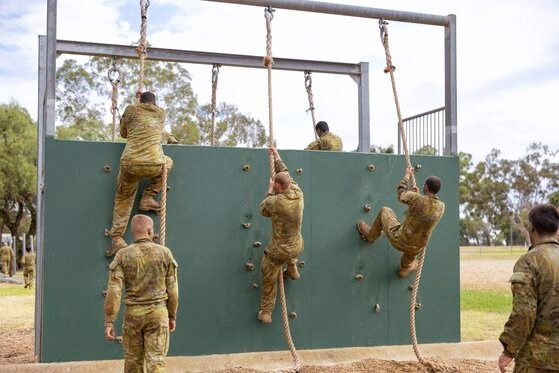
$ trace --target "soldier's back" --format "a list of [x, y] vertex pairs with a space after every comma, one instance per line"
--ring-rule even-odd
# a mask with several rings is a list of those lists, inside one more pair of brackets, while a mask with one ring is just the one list
[[342, 151], [343, 149], [343, 144], [341, 138], [331, 132], [326, 132], [321, 138], [321, 150], [332, 151]]
[[444, 214], [445, 208], [444, 203], [435, 196], [430, 196], [418, 194], [408, 205], [409, 207], [405, 218], [400, 230], [403, 236], [402, 238], [410, 243], [410, 245], [420, 248], [426, 245], [434, 229]]

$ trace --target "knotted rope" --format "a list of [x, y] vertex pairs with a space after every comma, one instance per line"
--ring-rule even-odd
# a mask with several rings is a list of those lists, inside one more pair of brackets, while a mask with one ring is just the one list
[[313, 132], [316, 140], [318, 139], [318, 135], [316, 132], [316, 128], [315, 109], [312, 88], [312, 72], [308, 70], [304, 72], [305, 84], [305, 88], [307, 92], [309, 104], [309, 108], [306, 110], [311, 112], [312, 123], [313, 127]]
[[140, 95], [142, 94], [144, 86], [144, 79], [145, 61], [147, 57], [147, 10], [150, 4], [150, 0], [140, 0], [141, 16], [140, 38], [136, 50], [138, 54], [139, 60], [139, 71], [138, 88], [136, 94], [136, 99], [138, 103], [140, 100]]
[[215, 145], [215, 121], [217, 110], [216, 96], [217, 94], [218, 79], [220, 66], [219, 64], [214, 64], [212, 70], [212, 86], [211, 109], [211, 146]]
[[116, 137], [116, 122], [118, 111], [118, 87], [121, 81], [121, 73], [117, 66], [117, 57], [114, 57], [111, 67], [108, 71], [107, 76], [112, 87], [112, 97], [111, 99], [112, 103], [110, 111], [112, 115], [112, 124], [111, 129], [112, 141], [115, 141]]
[[160, 232], [159, 239], [160, 245], [165, 246], [166, 242], [166, 211], [167, 189], [167, 181], [168, 171], [166, 162], [163, 166], [162, 185], [160, 206], [161, 204], [160, 217]]
[[[418, 254], [418, 266], [412, 286], [412, 291], [410, 299], [409, 317], [410, 331], [410, 335], [414, 352], [419, 362], [431, 371], [438, 372], [457, 371], [458, 369], [451, 365], [442, 364], [426, 360], [422, 355], [419, 349], [416, 333], [415, 322], [415, 316], [417, 296], [420, 280], [427, 248], [423, 247]], [[407, 139], [403, 123], [394, 75], [395, 67], [392, 63], [392, 59], [389, 47], [387, 22], [380, 18], [379, 23], [381, 41], [385, 49], [386, 65], [384, 72], [390, 74], [391, 82], [398, 119], [398, 124], [404, 150], [406, 166], [408, 168], [412, 168], [409, 152], [407, 145]], [[416, 188], [416, 181], [412, 172], [410, 179], [412, 187]]]
[[[267, 32], [266, 39], [266, 55], [263, 60], [263, 65], [267, 68], [268, 76], [268, 98], [269, 120], [269, 145], [271, 148], [274, 144], [273, 109], [272, 102], [272, 68], [273, 64], [272, 49], [272, 43], [271, 22], [273, 18], [273, 10], [270, 6], [265, 9], [266, 28]], [[282, 372], [301, 372], [301, 367], [300, 358], [292, 339], [289, 323], [284, 285], [283, 276], [283, 271], [280, 271], [278, 278], [280, 301], [282, 312], [282, 323], [284, 336], [289, 349], [291, 353], [294, 364], [294, 368], [292, 370], [284, 371]], [[275, 164], [273, 154], [270, 154], [270, 172], [272, 179], [275, 175]]]

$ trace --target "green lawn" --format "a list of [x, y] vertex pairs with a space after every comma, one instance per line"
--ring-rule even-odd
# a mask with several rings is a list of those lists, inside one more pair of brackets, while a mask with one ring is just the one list
[[527, 252], [527, 248], [523, 246], [462, 246], [460, 249], [460, 260], [477, 259], [493, 259], [497, 260], [504, 259], [516, 259]]
[[33, 290], [26, 289], [22, 286], [24, 285], [8, 284], [1, 284], [0, 287], [0, 297], [7, 296], [27, 295], [34, 294]]
[[507, 320], [511, 310], [512, 304], [512, 294], [509, 292], [485, 291], [469, 290], [461, 289], [461, 332], [463, 341], [497, 339], [502, 331], [504, 324]]

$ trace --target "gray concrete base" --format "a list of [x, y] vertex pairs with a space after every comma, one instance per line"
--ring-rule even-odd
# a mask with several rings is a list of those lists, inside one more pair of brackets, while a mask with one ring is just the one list
[[[167, 362], [167, 369], [168, 373], [183, 372], [208, 372], [239, 367], [266, 371], [289, 368], [292, 366], [291, 354], [287, 351], [273, 352], [245, 353], [236, 354], [181, 357], [168, 357]], [[415, 359], [411, 346], [390, 346], [386, 347], [371, 347], [349, 348], [314, 350], [304, 350], [300, 352], [304, 365], [325, 366], [343, 363], [350, 363], [366, 359], [406, 361]], [[481, 342], [465, 342], [453, 344], [426, 344], [419, 347], [425, 357], [448, 359], [496, 360], [503, 349], [498, 341], [483, 341]], [[91, 373], [95, 372], [114, 373], [123, 372], [123, 360], [111, 360], [107, 361], [90, 361], [62, 363], [9, 365], [0, 366], [0, 372], [27, 373], [53, 373], [68, 372]]]

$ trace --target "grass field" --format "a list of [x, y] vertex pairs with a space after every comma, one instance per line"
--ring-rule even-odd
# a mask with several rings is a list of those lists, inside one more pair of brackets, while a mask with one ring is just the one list
[[512, 295], [510, 292], [498, 291], [485, 291], [461, 289], [461, 335], [463, 341], [473, 341], [480, 340], [497, 339], [502, 331], [511, 309], [512, 301]]

